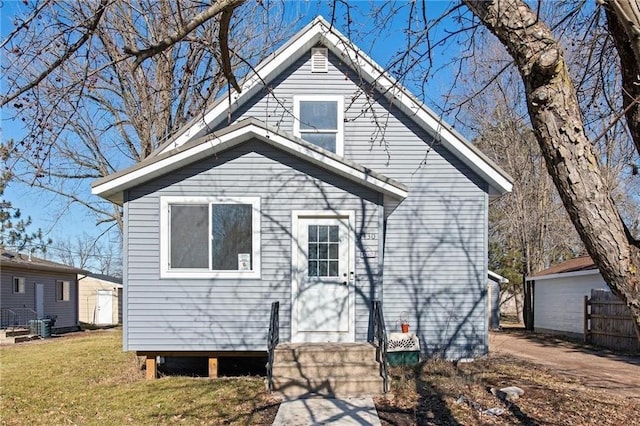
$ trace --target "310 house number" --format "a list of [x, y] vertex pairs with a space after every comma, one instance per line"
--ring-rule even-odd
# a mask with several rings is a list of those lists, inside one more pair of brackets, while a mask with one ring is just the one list
[[367, 233], [369, 234], [365, 234], [362, 236], [362, 240], [375, 240], [377, 239], [377, 235], [372, 233]]

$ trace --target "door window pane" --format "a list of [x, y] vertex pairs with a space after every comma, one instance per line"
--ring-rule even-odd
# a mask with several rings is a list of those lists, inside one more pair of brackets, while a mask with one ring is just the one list
[[318, 241], [321, 242], [327, 242], [328, 240], [328, 226], [318, 226]]
[[338, 275], [338, 268], [339, 264], [338, 261], [330, 261], [329, 264], [329, 276], [333, 277], [337, 277]]
[[208, 251], [208, 214], [209, 206], [206, 204], [201, 205], [194, 204], [190, 205], [171, 205], [170, 242], [170, 268], [209, 268]]
[[211, 217], [212, 235], [212, 241], [211, 245], [212, 249], [212, 266], [214, 270], [239, 270], [239, 266], [238, 259], [240, 254], [250, 256], [250, 269], [252, 269], [252, 205], [248, 204], [213, 204]]
[[308, 240], [309, 242], [313, 242], [317, 241], [318, 227], [314, 225], [309, 225], [308, 230]]
[[[309, 235], [308, 250], [307, 254], [309, 262], [308, 275], [311, 277], [339, 277], [339, 249], [338, 226], [316, 225], [309, 225], [308, 230]], [[318, 234], [312, 238], [312, 234]], [[335, 240], [335, 242], [330, 242], [330, 240]]]

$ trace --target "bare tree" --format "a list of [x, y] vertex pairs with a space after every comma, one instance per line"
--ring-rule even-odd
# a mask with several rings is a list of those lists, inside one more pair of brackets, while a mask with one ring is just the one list
[[[203, 113], [212, 101], [228, 90], [227, 81], [235, 81], [230, 71], [256, 63], [267, 54], [272, 43], [278, 43], [294, 23], [280, 24], [272, 17], [278, 13], [276, 6], [265, 7], [259, 3], [227, 0], [208, 5], [195, 0], [171, 1], [141, 0], [137, 1], [81, 2], [53, 2], [37, 5], [24, 17], [16, 17], [16, 27], [2, 43], [4, 68], [8, 85], [0, 103], [14, 111], [14, 119], [21, 119], [27, 130], [27, 136], [16, 144], [6, 144], [8, 170], [16, 180], [48, 191], [89, 209], [99, 223], [114, 222], [122, 228], [122, 214], [118, 206], [92, 198], [87, 194], [88, 182], [105, 176], [145, 158], [185, 123]], [[262, 25], [262, 20], [273, 24]]]
[[120, 251], [114, 248], [120, 244], [110, 244], [86, 233], [80, 236], [69, 238], [66, 240], [58, 241], [50, 247], [50, 253], [63, 264], [91, 271], [102, 274], [116, 276], [121, 276], [122, 270], [122, 263]]
[[[507, 0], [491, 2], [471, 1], [463, 1], [491, 32], [495, 34], [513, 58], [524, 83], [529, 116], [548, 169], [565, 207], [588, 252], [599, 267], [602, 274], [614, 293], [626, 301], [636, 320], [636, 327], [640, 337], [640, 244], [631, 233], [623, 221], [608, 188], [592, 143], [586, 133], [575, 87], [568, 70], [563, 49], [551, 30], [528, 5], [519, 0]], [[617, 35], [631, 44], [632, 33], [626, 33]], [[640, 14], [635, 23], [631, 22], [631, 28], [640, 29]], [[619, 18], [615, 8], [609, 17]]]

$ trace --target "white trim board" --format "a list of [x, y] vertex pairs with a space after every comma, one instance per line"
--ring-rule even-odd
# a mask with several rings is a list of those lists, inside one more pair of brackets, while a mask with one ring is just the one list
[[294, 137], [285, 137], [283, 133], [270, 128], [255, 119], [248, 119], [229, 127], [228, 131], [206, 137], [158, 157], [150, 158], [126, 170], [95, 182], [91, 193], [121, 204], [123, 191], [131, 187], [138, 185], [216, 153], [253, 139], [257, 139], [343, 177], [397, 199], [405, 199], [408, 195], [408, 189], [403, 185], [354, 163], [340, 158], [320, 148]]
[[590, 269], [588, 270], [584, 270], [569, 272], [562, 272], [553, 274], [537, 276], [528, 276], [524, 279], [527, 281], [538, 281], [545, 280], [549, 279], [574, 277], [578, 276], [593, 275], [600, 274], [599, 269]]
[[511, 191], [513, 185], [510, 177], [415, 97], [395, 79], [333, 27], [322, 17], [318, 16], [300, 31], [286, 44], [256, 68], [256, 72], [248, 77], [242, 86], [242, 93], [232, 91], [229, 97], [219, 101], [197, 121], [187, 124], [182, 132], [159, 148], [153, 155], [165, 153], [205, 134], [208, 129], [214, 128], [222, 123], [228, 114], [236, 110], [287, 67], [317, 44], [322, 44], [356, 71], [366, 82], [375, 86], [391, 103], [402, 111], [463, 162], [487, 181], [494, 193], [503, 194]]
[[[292, 210], [291, 215], [291, 250], [291, 268], [290, 272], [291, 282], [291, 342], [301, 342], [305, 341], [298, 330], [297, 313], [297, 293], [298, 287], [297, 270], [299, 250], [298, 242], [299, 240], [298, 231], [300, 219], [319, 218], [327, 218], [346, 219], [348, 225], [349, 251], [348, 270], [354, 272], [355, 277], [355, 211], [351, 210]], [[356, 284], [355, 281], [349, 283], [349, 319], [349, 331], [346, 337], [348, 342], [355, 342], [355, 288]]]

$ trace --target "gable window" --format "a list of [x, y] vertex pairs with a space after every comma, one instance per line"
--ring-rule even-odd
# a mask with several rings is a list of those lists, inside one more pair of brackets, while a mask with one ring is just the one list
[[325, 96], [294, 96], [294, 135], [298, 136], [306, 141], [339, 155], [343, 155], [343, 98], [339, 96]]
[[13, 277], [13, 293], [25, 293], [25, 278], [23, 277]]
[[56, 284], [56, 300], [59, 301], [69, 301], [70, 299], [70, 282], [68, 281], [57, 281]]
[[237, 197], [231, 198], [209, 197], [161, 197], [161, 277], [206, 278], [258, 278], [260, 274], [260, 199], [256, 197]]

